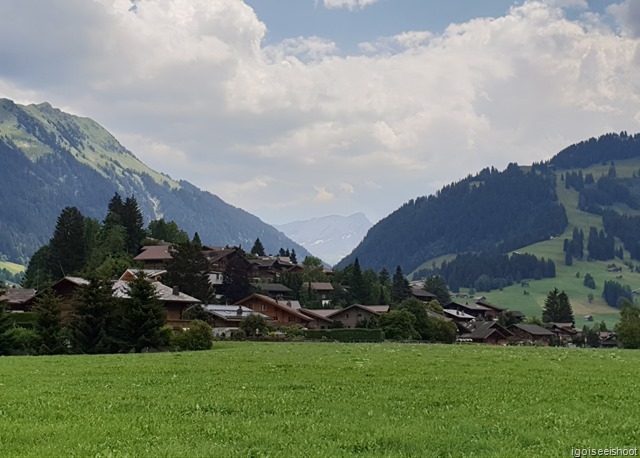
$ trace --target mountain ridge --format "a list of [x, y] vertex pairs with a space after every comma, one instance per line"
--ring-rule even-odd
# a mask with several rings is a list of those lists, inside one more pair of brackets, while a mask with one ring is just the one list
[[106, 215], [106, 204], [115, 192], [136, 197], [146, 223], [159, 217], [176, 221], [181, 228], [192, 234], [198, 232], [203, 242], [215, 245], [232, 245], [248, 247], [259, 237], [268, 251], [275, 253], [280, 248], [294, 248], [301, 258], [309, 254], [307, 250], [252, 214], [225, 202], [213, 193], [201, 190], [186, 180], [175, 180], [150, 168], [140, 161], [113, 136], [95, 121], [66, 113], [46, 103], [26, 105], [19, 105], [8, 99], [0, 99], [0, 156], [5, 164], [0, 174], [3, 185], [0, 189], [0, 254], [8, 260], [22, 264], [41, 246], [47, 242], [53, 231], [57, 216], [65, 206], [76, 206], [86, 216], [101, 220]]

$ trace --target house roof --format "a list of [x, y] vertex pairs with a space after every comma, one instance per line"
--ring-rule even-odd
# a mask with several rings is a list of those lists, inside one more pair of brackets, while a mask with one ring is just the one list
[[152, 279], [164, 274], [167, 270], [157, 269], [141, 269], [129, 268], [123, 274], [120, 278], [120, 280], [124, 280], [127, 278], [131, 278], [136, 279], [139, 272], [143, 272], [146, 277]]
[[446, 317], [447, 316], [451, 317], [454, 319], [459, 319], [468, 320], [475, 319], [475, 317], [466, 313], [465, 312], [453, 309], [444, 309], [443, 312], [444, 312]]
[[293, 308], [294, 310], [298, 310], [302, 308], [300, 303], [298, 300], [280, 299], [276, 299], [276, 302], [281, 303], [279, 304], [284, 305]]
[[497, 312], [502, 312], [506, 310], [506, 309], [495, 305], [489, 302], [485, 299], [483, 298], [479, 298], [481, 299], [476, 300], [476, 304], [477, 304], [496, 311]]
[[500, 334], [503, 338], [512, 337], [513, 333], [496, 322], [479, 322], [475, 327], [472, 332], [459, 336], [462, 338], [467, 338], [475, 340], [484, 340], [493, 334], [496, 333]]
[[254, 293], [249, 296], [237, 302], [236, 305], [240, 305], [252, 299], [253, 298], [257, 298], [266, 303], [270, 304], [295, 316], [304, 320], [309, 320], [309, 317], [288, 306], [278, 302], [272, 298], [258, 293]]
[[78, 286], [84, 286], [89, 284], [90, 282], [82, 277], [66, 276], [65, 277], [54, 284], [53, 287], [65, 281], [70, 282]]
[[135, 261], [160, 261], [172, 259], [172, 256], [170, 252], [172, 246], [166, 245], [151, 245], [142, 247], [142, 251], [135, 257], [132, 259]]
[[[316, 312], [320, 311], [318, 310], [313, 310], [301, 308], [300, 312], [308, 316], [313, 319], [318, 320], [320, 320], [329, 323], [333, 323], [333, 320], [325, 315]], [[327, 310], [325, 309], [319, 309], [322, 310]]]
[[256, 283], [254, 286], [257, 288], [270, 293], [287, 293], [285, 294], [293, 293], [293, 290], [289, 288], [284, 285], [276, 283]]
[[524, 313], [516, 310], [516, 311], [507, 310], [507, 313], [511, 316], [515, 318], [525, 318], [526, 316]]
[[254, 311], [247, 307], [235, 305], [208, 305], [202, 306], [207, 312], [219, 318], [229, 321], [240, 321], [245, 318], [252, 315], [257, 315], [267, 320], [272, 320], [271, 318], [259, 312]]
[[464, 303], [464, 304], [456, 302], [449, 302], [451, 303], [447, 304], [447, 309], [451, 309], [455, 306], [457, 306], [463, 308], [468, 311], [478, 311], [485, 312], [491, 310], [487, 307], [474, 303]]
[[202, 252], [208, 259], [211, 263], [215, 263], [234, 253], [239, 250], [236, 248], [224, 248], [220, 249], [215, 249]]
[[310, 282], [305, 285], [316, 291], [333, 291], [334, 289], [331, 283], [327, 282]]
[[427, 291], [422, 288], [414, 286], [411, 286], [411, 293], [414, 297], [418, 298], [422, 298], [430, 300], [432, 299], [436, 299], [437, 297], [436, 295]]
[[532, 324], [524, 324], [520, 323], [518, 324], [514, 324], [508, 327], [511, 331], [512, 328], [518, 328], [534, 336], [554, 336], [555, 334], [544, 328], [540, 326]]
[[[313, 313], [324, 317], [328, 317], [341, 310], [342, 309], [312, 309]], [[310, 309], [306, 309], [304, 310], [308, 310]]]
[[330, 318], [332, 317], [339, 314], [339, 313], [347, 311], [354, 308], [359, 308], [363, 310], [367, 311], [376, 315], [378, 315], [382, 313], [386, 313], [389, 309], [389, 305], [381, 306], [367, 306], [360, 304], [353, 304], [353, 305], [346, 307], [342, 309], [333, 310], [331, 313], [326, 316]]
[[[159, 300], [163, 302], [179, 302], [189, 304], [200, 303], [201, 301], [195, 298], [180, 292], [176, 295], [174, 292], [173, 288], [156, 281], [151, 283], [154, 287]], [[129, 299], [129, 282], [119, 280], [113, 283], [113, 296], [115, 297]]]
[[7, 304], [12, 305], [22, 304], [34, 298], [36, 294], [36, 289], [15, 288], [11, 288], [6, 290], [4, 294], [0, 297], [0, 301], [5, 301]]

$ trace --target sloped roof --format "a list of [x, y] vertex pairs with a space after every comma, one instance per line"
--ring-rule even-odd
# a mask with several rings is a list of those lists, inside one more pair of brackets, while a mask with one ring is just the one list
[[[301, 307], [300, 312], [308, 316], [313, 319], [320, 320], [329, 323], [333, 323], [333, 320], [325, 315], [317, 312], [327, 309], [317, 309], [315, 310], [302, 308]], [[331, 312], [333, 312], [332, 309]]]
[[411, 293], [414, 297], [419, 298], [432, 299], [436, 299], [437, 297], [436, 295], [427, 291], [422, 288], [415, 286], [411, 286]]
[[272, 298], [258, 293], [254, 293], [249, 296], [237, 302], [236, 301], [236, 305], [241, 305], [246, 302], [253, 298], [257, 298], [266, 303], [270, 304], [295, 316], [304, 320], [308, 321], [309, 317], [288, 306], [278, 302]]
[[154, 278], [164, 274], [167, 270], [155, 269], [143, 269], [129, 268], [123, 274], [120, 278], [120, 280], [124, 280], [128, 276], [132, 277], [132, 278], [136, 279], [139, 272], [141, 272], [148, 278]]
[[217, 305], [214, 304], [210, 305], [205, 305], [204, 308], [207, 312], [219, 318], [229, 321], [240, 321], [245, 318], [252, 315], [257, 315], [267, 320], [271, 320], [271, 318], [259, 312], [254, 311], [247, 307], [235, 305]]
[[495, 305], [489, 302], [485, 299], [481, 298], [481, 299], [476, 300], [476, 304], [492, 309], [498, 312], [502, 312], [508, 309], [504, 308]]
[[447, 317], [448, 316], [449, 316], [453, 318], [462, 319], [468, 320], [475, 319], [475, 317], [464, 312], [458, 310], [452, 309], [444, 309], [443, 311]]
[[272, 293], [291, 293], [294, 291], [284, 285], [276, 283], [257, 283], [253, 285], [259, 289]]
[[385, 313], [389, 312], [390, 306], [388, 305], [367, 305], [366, 308], [376, 313]]
[[36, 289], [15, 288], [11, 288], [6, 290], [4, 294], [0, 297], [0, 301], [5, 301], [6, 303], [11, 305], [22, 304], [30, 300], [35, 297], [36, 293]]
[[[328, 317], [341, 310], [342, 309], [314, 309], [312, 310], [314, 314], [319, 315], [323, 317]], [[310, 309], [306, 309], [304, 310], [308, 310]]]
[[55, 286], [60, 283], [64, 281], [68, 281], [79, 286], [84, 286], [89, 284], [90, 282], [82, 277], [66, 276], [64, 278], [54, 284], [53, 286]]
[[524, 324], [520, 323], [518, 324], [514, 324], [509, 327], [510, 331], [513, 328], [518, 328], [534, 336], [554, 336], [555, 334], [544, 328], [540, 326], [533, 324]]
[[452, 306], [458, 306], [465, 309], [469, 311], [485, 311], [485, 312], [490, 310], [490, 308], [474, 303], [463, 303], [465, 304], [458, 302], [450, 302], [447, 306], [448, 309], [451, 309]]
[[333, 291], [334, 289], [331, 283], [327, 282], [309, 282], [305, 284], [305, 285], [316, 291]]
[[168, 260], [173, 258], [170, 252], [172, 246], [166, 245], [151, 245], [142, 247], [142, 251], [137, 256], [132, 259], [135, 261], [153, 261]]
[[[163, 302], [181, 302], [186, 304], [191, 303], [200, 303], [201, 301], [195, 298], [180, 292], [177, 295], [173, 294], [173, 288], [156, 281], [151, 283], [154, 287], [159, 300]], [[129, 299], [129, 283], [125, 281], [119, 280], [113, 283], [113, 293], [114, 297]]]
[[360, 304], [353, 304], [353, 305], [346, 307], [342, 309], [332, 310], [332, 313], [325, 315], [330, 318], [342, 312], [344, 312], [353, 308], [359, 308], [363, 310], [367, 311], [376, 315], [378, 315], [382, 313], [386, 313], [389, 309], [389, 305], [381, 306], [367, 306]]
[[482, 322], [477, 324], [474, 330], [468, 334], [464, 334], [459, 337], [464, 338], [469, 338], [475, 340], [484, 340], [493, 334], [497, 332], [505, 338], [513, 336], [513, 333], [496, 322]]

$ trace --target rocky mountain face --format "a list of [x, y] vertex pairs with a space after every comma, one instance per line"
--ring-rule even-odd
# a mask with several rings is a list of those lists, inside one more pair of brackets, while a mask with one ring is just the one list
[[342, 216], [326, 216], [303, 221], [297, 221], [282, 225], [274, 226], [316, 256], [329, 264], [334, 265], [351, 252], [363, 239], [372, 224], [363, 213], [357, 213], [346, 217]]
[[268, 252], [276, 252], [281, 248], [294, 248], [302, 260], [308, 252], [276, 229], [249, 213], [226, 203], [216, 195], [203, 191], [186, 181], [177, 181], [146, 166], [95, 121], [65, 113], [46, 103], [24, 106], [7, 99], [0, 99], [0, 181], [0, 257], [12, 261], [23, 263], [50, 238], [60, 211], [67, 206], [75, 206], [86, 216], [101, 220], [105, 215], [107, 202], [117, 192], [124, 196], [134, 195], [147, 222], [161, 217], [174, 221], [190, 235], [197, 231], [205, 244], [220, 245], [240, 245], [248, 249], [258, 236]]

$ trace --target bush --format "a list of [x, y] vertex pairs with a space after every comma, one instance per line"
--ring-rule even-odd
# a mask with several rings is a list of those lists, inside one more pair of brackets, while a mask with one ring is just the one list
[[30, 329], [21, 327], [15, 327], [7, 332], [10, 340], [12, 341], [13, 353], [19, 355], [33, 355], [37, 353], [37, 349], [39, 345], [39, 338], [37, 333], [34, 329]]
[[205, 322], [199, 320], [195, 320], [190, 323], [190, 327], [185, 331], [178, 331], [173, 335], [172, 342], [172, 347], [178, 351], [189, 351], [208, 350], [212, 348], [213, 338], [211, 327]]
[[159, 333], [160, 347], [165, 349], [170, 347], [172, 343], [173, 335], [174, 334], [173, 329], [171, 326], [166, 325], [160, 328]]
[[242, 320], [239, 325], [239, 329], [243, 332], [245, 337], [257, 337], [268, 334], [269, 330], [267, 322], [261, 315], [255, 314], [251, 314]]
[[10, 316], [12, 320], [15, 325], [24, 328], [33, 328], [35, 324], [36, 320], [36, 316], [34, 312], [25, 312], [23, 313], [11, 313]]
[[315, 329], [305, 331], [305, 337], [308, 339], [312, 339], [323, 340], [321, 339], [335, 340], [343, 342], [353, 341], [364, 342], [379, 342], [384, 340], [384, 332], [380, 329], [350, 328], [336, 329]]

